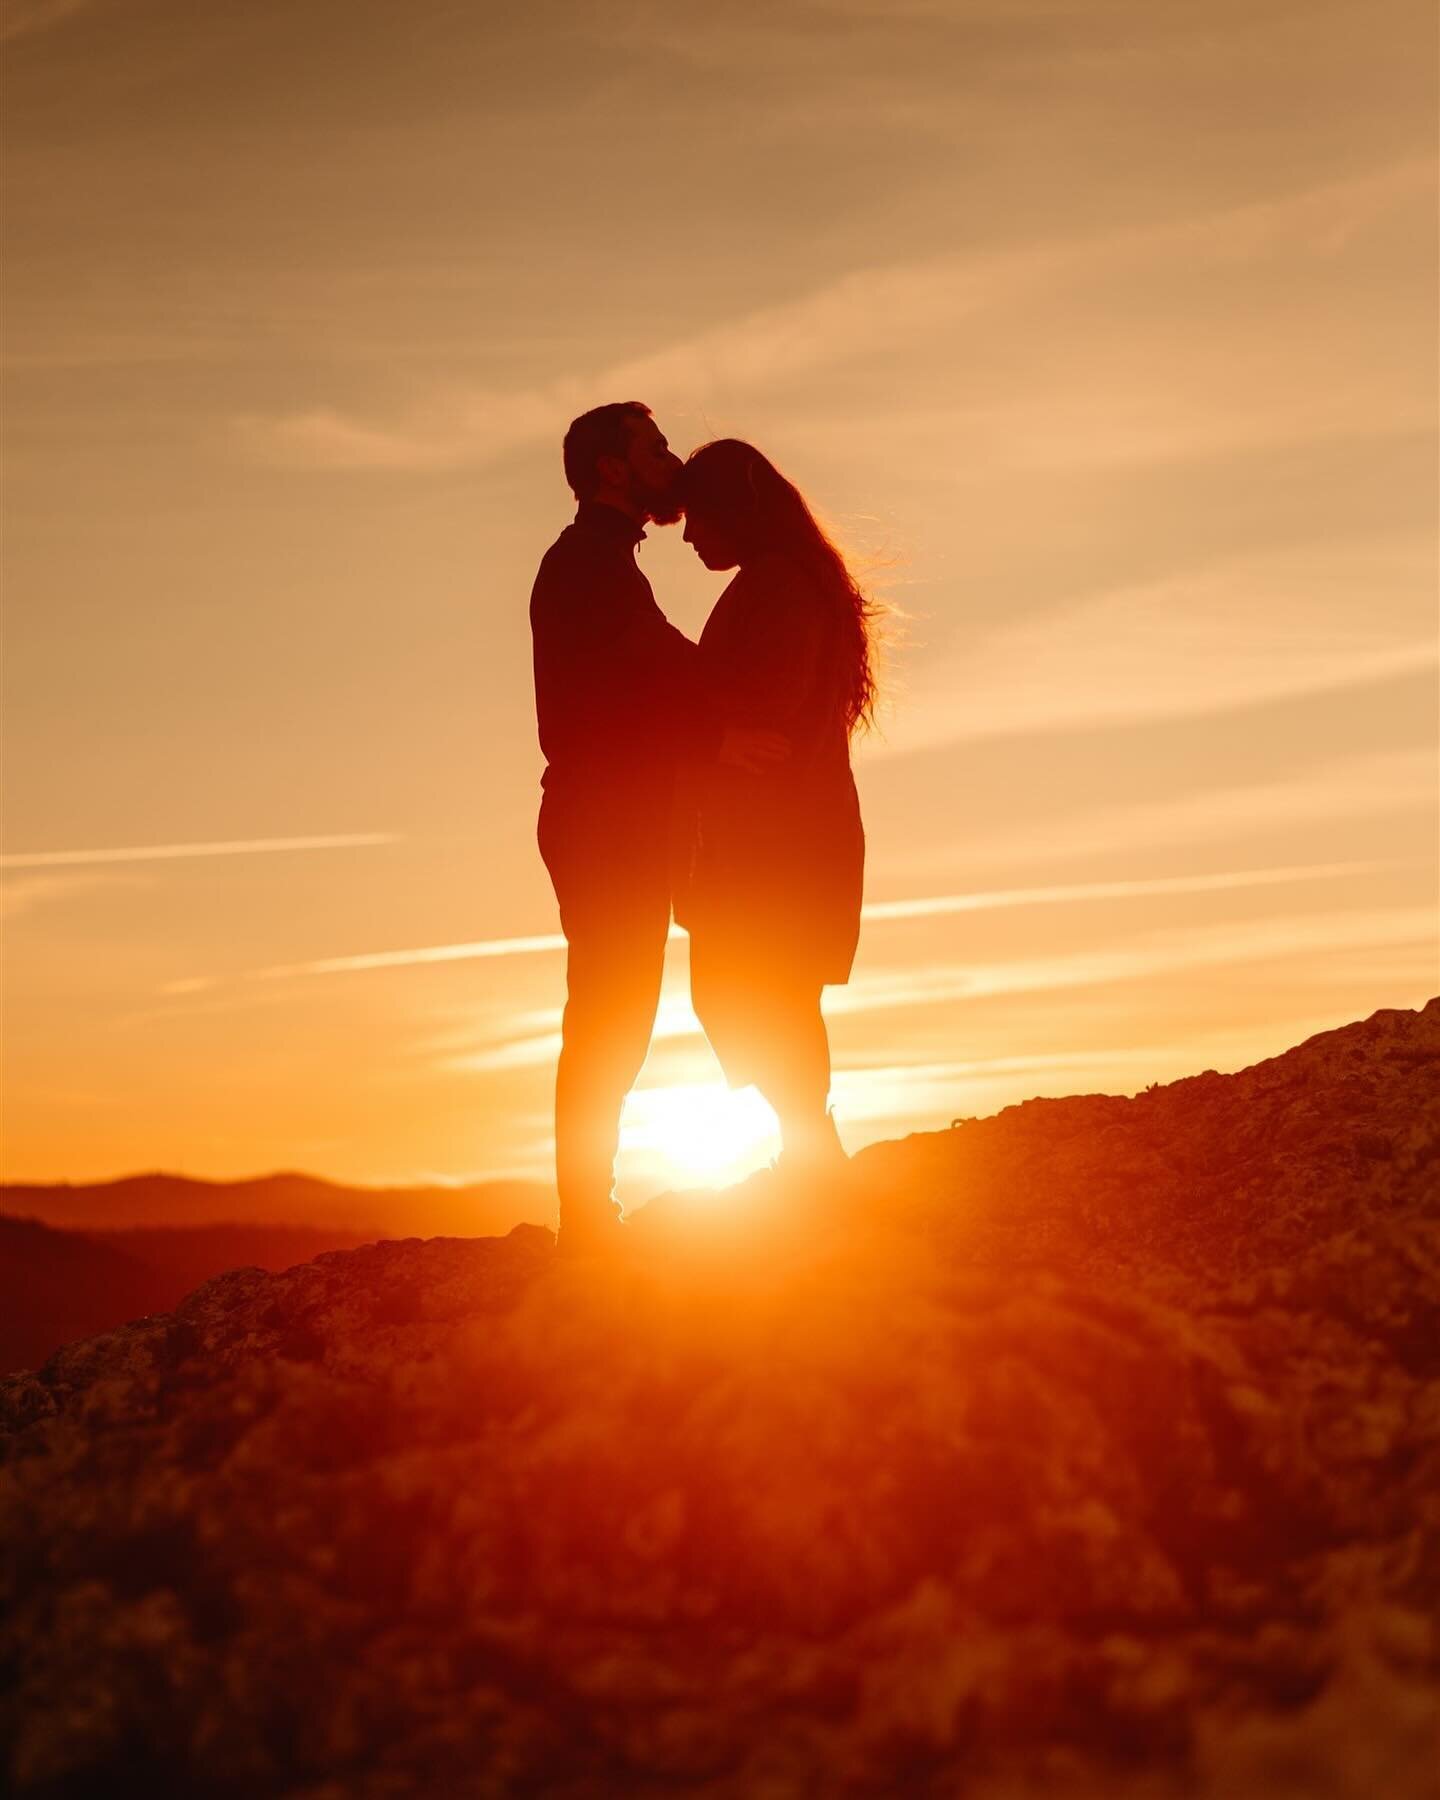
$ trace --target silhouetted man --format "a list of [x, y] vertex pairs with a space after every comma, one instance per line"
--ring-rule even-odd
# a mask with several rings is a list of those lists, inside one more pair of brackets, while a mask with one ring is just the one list
[[555, 1133], [562, 1252], [604, 1249], [621, 1235], [612, 1189], [621, 1108], [645, 1060], [658, 1004], [671, 909], [670, 842], [675, 768], [679, 755], [720, 751], [726, 760], [754, 769], [784, 752], [785, 742], [769, 732], [723, 730], [700, 688], [696, 646], [665, 619], [634, 556], [647, 522], [674, 523], [681, 514], [674, 495], [681, 464], [644, 405], [630, 401], [598, 408], [575, 419], [564, 438], [564, 469], [579, 511], [542, 560], [530, 603], [539, 737], [547, 761], [537, 838], [557, 896], [567, 947], [567, 995], [556, 1084]]

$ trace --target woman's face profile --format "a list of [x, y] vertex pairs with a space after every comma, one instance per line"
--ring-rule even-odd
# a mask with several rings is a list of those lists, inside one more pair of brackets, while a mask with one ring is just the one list
[[687, 510], [683, 540], [690, 545], [705, 566], [714, 571], [724, 571], [736, 567], [740, 560], [738, 549], [719, 524], [702, 511]]

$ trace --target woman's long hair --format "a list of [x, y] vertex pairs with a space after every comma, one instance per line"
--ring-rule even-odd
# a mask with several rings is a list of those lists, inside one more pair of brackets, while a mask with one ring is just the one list
[[679, 487], [685, 506], [709, 519], [729, 537], [743, 558], [767, 550], [791, 557], [815, 576], [823, 592], [836, 601], [842, 616], [841, 709], [848, 734], [873, 724], [876, 699], [874, 636], [879, 607], [858, 585], [839, 551], [820, 526], [800, 492], [758, 449], [743, 441], [729, 438], [712, 441], [694, 451], [686, 463]]

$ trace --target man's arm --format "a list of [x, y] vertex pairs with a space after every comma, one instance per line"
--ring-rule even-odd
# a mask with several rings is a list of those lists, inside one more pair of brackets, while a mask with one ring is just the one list
[[708, 682], [699, 647], [665, 618], [656, 606], [652, 619], [638, 623], [622, 642], [631, 646], [637, 658], [650, 664], [651, 691], [657, 696], [657, 714], [663, 713], [669, 728], [666, 735], [674, 755], [695, 761], [717, 760], [752, 773], [761, 773], [790, 754], [790, 741], [775, 731], [735, 719]]

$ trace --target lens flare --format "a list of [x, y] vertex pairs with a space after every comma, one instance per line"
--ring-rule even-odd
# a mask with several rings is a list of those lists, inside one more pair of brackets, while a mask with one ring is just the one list
[[626, 1176], [651, 1178], [678, 1184], [727, 1185], [762, 1167], [780, 1149], [775, 1114], [754, 1088], [732, 1091], [719, 1081], [635, 1089], [628, 1098], [622, 1118], [619, 1167]]

